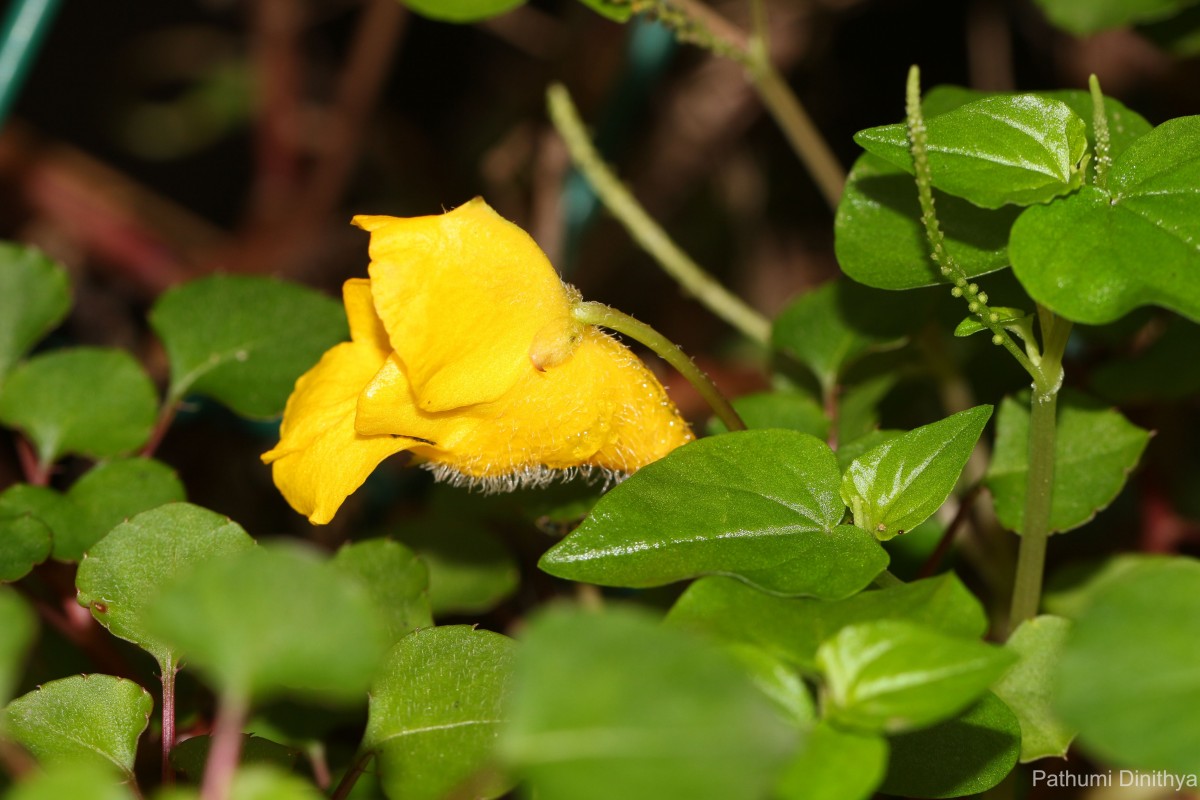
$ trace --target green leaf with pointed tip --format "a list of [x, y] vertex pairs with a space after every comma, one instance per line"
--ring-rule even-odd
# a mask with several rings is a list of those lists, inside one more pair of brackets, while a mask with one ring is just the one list
[[[929, 161], [934, 186], [984, 208], [996, 209], [1008, 204], [1026, 205], [1044, 203], [1079, 188], [1084, 177], [1078, 166], [1087, 149], [1086, 123], [1063, 102], [1031, 94], [986, 97], [927, 119]], [[864, 149], [911, 173], [913, 167], [905, 124], [898, 124], [862, 130], [853, 138]]]
[[[931, 258], [919, 205], [916, 186], [912, 174], [883, 158], [867, 152], [857, 159], [851, 169], [835, 218], [835, 253], [842, 270], [855, 281], [880, 289], [912, 289], [946, 283]], [[1021, 210], [1015, 206], [993, 210], [983, 209], [963, 199], [935, 189], [934, 197], [948, 252], [971, 278], [1008, 266], [1007, 245], [1009, 231]]]
[[845, 509], [837, 494], [839, 475], [835, 456], [824, 442], [803, 433], [779, 430], [737, 432], [695, 441], [643, 468], [603, 497], [583, 525], [541, 557], [540, 568], [558, 577], [606, 585], [641, 587], [661, 585], [705, 574], [732, 575], [767, 590], [785, 594], [809, 594], [829, 598], [845, 597], [865, 587], [887, 565], [886, 554], [872, 538], [839, 523]]
[[1024, 621], [1011, 636], [1005, 646], [1019, 656], [1020, 660], [992, 689], [1018, 717], [1021, 729], [1021, 762], [1025, 763], [1045, 757], [1065, 757], [1076, 731], [1062, 722], [1052, 706], [1052, 689], [1062, 651], [1071, 623], [1064, 618], [1047, 615]]
[[581, 3], [607, 18], [616, 22], [624, 23], [629, 20], [633, 12], [631, 5], [623, 0], [580, 0]]
[[886, 441], [854, 460], [846, 471], [841, 484], [841, 497], [852, 511], [856, 525], [884, 540], [913, 529], [939, 509], [952, 491], [992, 412], [992, 406], [984, 405], [960, 412], [940, 421], [913, 430], [897, 438]]
[[0, 243], [0, 385], [4, 384], [4, 378], [15, 362], [64, 318], [69, 310], [71, 301], [67, 275], [63, 268], [35, 249], [7, 243]]
[[27, 749], [47, 770], [68, 762], [91, 762], [115, 771], [126, 778], [132, 778], [138, 739], [147, 725], [153, 702], [148, 692], [132, 681], [107, 675], [96, 674], [70, 677], [50, 682], [10, 703], [4, 711], [6, 735]]
[[373, 539], [368, 541], [342, 546], [331, 561], [332, 566], [360, 580], [387, 625], [389, 642], [394, 643], [417, 628], [431, 627], [433, 623], [428, 595], [429, 574], [425, 564], [410, 550], [400, 543], [386, 539]]
[[888, 759], [888, 745], [884, 738], [876, 735], [853, 733], [839, 729], [823, 721], [808, 736], [802, 748], [789, 764], [775, 789], [777, 800], [866, 800], [872, 796], [884, 777]]
[[855, 437], [846, 443], [840, 443], [836, 453], [841, 471], [844, 473], [855, 460], [876, 447], [886, 442], [904, 435], [906, 431], [894, 429], [876, 429]]
[[[239, 765], [259, 764], [264, 763], [273, 765], [289, 771], [295, 768], [302, 753], [298, 750], [257, 736], [243, 735], [239, 758]], [[202, 779], [212, 743], [211, 735], [193, 736], [179, 743], [172, 748], [169, 759], [173, 767], [192, 780], [198, 782]]]
[[[35, 616], [26, 603], [17, 593], [6, 587], [0, 586], [0, 705], [6, 703], [17, 684], [24, 667], [25, 654], [32, 642], [37, 629]], [[0, 732], [3, 732], [3, 723], [0, 719]]]
[[438, 800], [457, 787], [472, 786], [471, 797], [494, 798], [511, 788], [509, 781], [492, 770], [497, 733], [507, 718], [504, 706], [511, 678], [516, 642], [497, 633], [466, 626], [445, 626], [417, 631], [405, 637], [390, 650], [372, 688], [368, 724], [363, 746], [377, 751], [382, 788], [391, 797], [402, 797], [408, 800]]
[[[1064, 389], [1059, 398], [1055, 453], [1054, 485], [1050, 521], [1050, 532], [1064, 532], [1083, 525], [1112, 502], [1124, 486], [1128, 475], [1137, 464], [1149, 440], [1149, 433], [1127, 421], [1119, 412], [1081, 394]], [[993, 496], [997, 516], [1004, 526], [1019, 533], [1022, 529], [1028, 478], [1028, 432], [1029, 422], [1028, 391], [1014, 398], [1010, 396], [1003, 401], [998, 415], [995, 448], [985, 481]]]
[[147, 441], [155, 421], [158, 403], [154, 386], [140, 365], [124, 350], [82, 347], [56, 351], [34, 357], [13, 370], [0, 393], [0, 422], [19, 429], [32, 441], [42, 464], [50, 464], [67, 453], [96, 458], [114, 457], [135, 450]]
[[183, 654], [183, 659], [203, 673], [223, 694], [256, 699], [283, 694], [296, 694], [349, 704], [362, 700], [387, 645], [387, 629], [360, 582], [297, 547], [270, 547], [257, 547], [200, 563], [163, 591], [143, 618], [149, 632]]
[[1169, 120], [1134, 142], [1110, 169], [1106, 191], [1089, 185], [1074, 196], [1046, 206], [1027, 209], [1013, 226], [1009, 249], [1015, 274], [1032, 297], [1068, 319], [1088, 324], [1103, 324], [1114, 321], [1140, 305], [1158, 305], [1200, 321], [1200, 196], [1200, 115]]
[[952, 798], [979, 794], [1000, 783], [1014, 769], [1020, 750], [1020, 728], [1016, 715], [998, 698], [989, 691], [978, 704], [953, 719], [925, 729], [889, 737], [890, 754], [888, 771], [880, 791], [897, 796], [917, 798]]
[[[1031, 318], [1030, 314], [1020, 309], [1007, 307], [992, 307], [991, 311], [999, 318], [994, 321], [1008, 328], [1010, 323], [1024, 322]], [[953, 336], [960, 337], [966, 337], [985, 330], [989, 330], [977, 316], [972, 316], [964, 319], [957, 325]]]
[[828, 702], [827, 717], [839, 724], [857, 730], [897, 732], [923, 727], [950, 718], [974, 702], [1016, 661], [1016, 655], [998, 647], [975, 640], [951, 636], [920, 625], [895, 619], [848, 625], [820, 645], [816, 663], [825, 676]]
[[610, 606], [601, 614], [559, 608], [531, 620], [518, 655], [510, 724], [503, 735], [502, 753], [539, 797], [585, 800], [688, 798], [692, 800], [749, 800], [764, 796], [795, 746], [797, 735], [734, 661], [716, 645], [681, 631], [664, 628], [643, 612]]
[[53, 558], [63, 561], [78, 561], [86, 551], [122, 521], [145, 510], [184, 499], [184, 488], [173, 470], [161, 462], [144, 458], [131, 458], [106, 462], [91, 469], [64, 494], [48, 488], [18, 484], [0, 495], [0, 509], [18, 510], [40, 520], [52, 532]]
[[[806, 393], [794, 391], [773, 391], [741, 396], [732, 401], [732, 405], [749, 429], [784, 429], [800, 431], [824, 440], [827, 436], [830, 424], [820, 405]], [[726, 426], [718, 419], [713, 418], [708, 427], [713, 434], [728, 432]]]
[[809, 368], [826, 390], [836, 384], [845, 368], [866, 353], [897, 347], [919, 318], [906, 303], [897, 303], [894, 296], [843, 279], [828, 282], [793, 301], [773, 322], [772, 343], [775, 348], [794, 357]]
[[144, 618], [165, 586], [208, 561], [252, 547], [254, 542], [241, 527], [224, 516], [187, 503], [171, 503], [142, 513], [117, 526], [90, 549], [80, 564], [76, 579], [78, 602], [89, 609], [94, 617], [116, 636], [136, 644], [151, 654], [164, 669], [178, 666], [180, 653], [147, 628]]
[[1195, 4], [1196, 0], [1089, 0], [1083, 3], [1076, 0], [1035, 0], [1037, 4], [1054, 25], [1078, 36], [1087, 36], [1102, 30], [1119, 27], [1139, 22], [1148, 22], [1164, 19], [1191, 5]]
[[252, 417], [268, 417], [281, 413], [298, 377], [316, 363], [323, 352], [347, 337], [347, 322], [341, 306], [330, 298], [298, 285], [258, 276], [213, 275], [173, 289], [161, 296], [149, 314], [149, 322], [163, 343], [172, 368], [168, 397], [178, 399], [191, 392], [214, 398], [240, 414]]
[[0, 494], [0, 583], [14, 582], [30, 572], [34, 566], [43, 562], [49, 557], [52, 549], [52, 539], [50, 529], [40, 520], [30, 514], [27, 510], [15, 508], [11, 502], [6, 503], [4, 494]]
[[949, 635], [974, 638], [982, 637], [989, 623], [981, 605], [952, 573], [898, 586], [862, 592], [844, 600], [824, 601], [806, 598], [785, 598], [765, 594], [738, 581], [717, 577], [704, 578], [693, 582], [675, 603], [667, 617], [667, 624], [702, 632], [728, 641], [751, 643], [806, 671], [813, 671], [818, 646], [846, 626], [881, 619], [900, 619], [919, 624]]
[[524, 4], [527, 0], [400, 0], [403, 4], [420, 15], [436, 21], [461, 24], [479, 22], [504, 13]]
[[1200, 707], [1200, 595], [1200, 561], [1177, 557], [1144, 562], [1104, 582], [1074, 624], [1061, 657], [1057, 678], [1057, 709], [1066, 723], [1076, 725], [1083, 748], [1116, 766], [1163, 770], [1184, 775], [1200, 773], [1200, 732], [1192, 710]]
[[111, 771], [85, 761], [60, 765], [52, 771], [36, 774], [22, 781], [3, 797], [7, 800], [85, 800], [135, 800], [135, 795], [127, 783], [114, 777]]

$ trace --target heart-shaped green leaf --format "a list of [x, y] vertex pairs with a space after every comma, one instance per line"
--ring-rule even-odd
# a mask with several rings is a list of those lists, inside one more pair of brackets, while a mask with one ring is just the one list
[[164, 587], [207, 561], [252, 547], [254, 543], [241, 527], [226, 517], [187, 503], [171, 503], [140, 514], [117, 526], [86, 553], [78, 569], [76, 581], [78, 602], [91, 610], [93, 616], [115, 635], [136, 644], [151, 654], [165, 670], [179, 666], [179, 653], [147, 628], [144, 618]]
[[1076, 732], [1061, 721], [1052, 707], [1052, 689], [1062, 651], [1071, 623], [1064, 618], [1047, 615], [1024, 621], [1009, 638], [1006, 647], [1017, 654], [1021, 660], [994, 686], [994, 691], [1017, 716], [1021, 727], [1021, 762], [1025, 763], [1045, 757], [1064, 757]]
[[825, 676], [829, 706], [826, 714], [841, 725], [870, 732], [882, 731], [895, 732], [924, 727], [949, 718], [974, 702], [1017, 660], [1015, 654], [980, 641], [946, 635], [930, 628], [895, 619], [848, 625], [819, 646], [816, 663]]
[[347, 322], [341, 306], [332, 299], [301, 286], [256, 276], [214, 275], [181, 286], [162, 295], [150, 313], [149, 321], [165, 346], [172, 367], [168, 397], [177, 401], [190, 392], [212, 397], [244, 416], [269, 417], [281, 412], [297, 378], [316, 363], [323, 352], [347, 337]]
[[739, 432], [698, 440], [645, 467], [602, 498], [583, 525], [544, 555], [539, 566], [557, 577], [606, 585], [639, 587], [661, 585], [705, 574], [728, 574], [773, 592], [839, 598], [860, 590], [887, 565], [886, 554], [871, 537], [839, 523], [845, 509], [836, 491], [840, 477], [834, 454], [823, 441], [794, 431], [764, 430]]
[[843, 600], [825, 601], [806, 598], [786, 598], [768, 595], [738, 581], [717, 577], [703, 578], [692, 583], [674, 604], [667, 618], [667, 623], [713, 635], [727, 641], [751, 643], [807, 671], [813, 671], [818, 645], [848, 625], [883, 619], [900, 619], [919, 624], [949, 635], [978, 638], [986, 631], [988, 622], [982, 606], [952, 573], [883, 589], [865, 591]]
[[[851, 168], [835, 219], [835, 254], [843, 271], [856, 281], [880, 289], [911, 289], [945, 283], [930, 255], [913, 176], [902, 168], [881, 157], [868, 153], [859, 157]], [[1019, 207], [1006, 207], [994, 210], [980, 208], [966, 200], [935, 189], [934, 197], [948, 252], [971, 278], [1008, 266], [1007, 244], [1010, 228], [1020, 212]]]
[[35, 445], [41, 464], [50, 464], [67, 453], [96, 458], [118, 456], [136, 449], [146, 442], [155, 422], [157, 402], [154, 386], [139, 364], [126, 351], [100, 348], [74, 348], [40, 355], [18, 366], [9, 376], [0, 395], [0, 421], [24, 432]]
[[789, 764], [775, 790], [777, 800], [866, 800], [872, 796], [884, 777], [888, 759], [888, 744], [882, 736], [844, 731], [823, 721], [809, 733], [802, 748]]
[[1091, 325], [1115, 321], [1137, 306], [1157, 305], [1172, 309], [1194, 320], [1200, 320], [1200, 162], [1200, 115], [1170, 120], [1134, 142], [1112, 166], [1105, 190], [1090, 186], [1061, 201], [1025, 210], [1012, 228], [1009, 250], [1015, 274], [1032, 297], [1066, 318]]
[[431, 627], [433, 623], [427, 591], [429, 576], [426, 566], [413, 552], [400, 543], [386, 539], [375, 539], [343, 546], [330, 562], [333, 567], [353, 576], [361, 582], [387, 625], [389, 641], [394, 643], [415, 629]]
[[[24, 657], [32, 641], [37, 628], [34, 614], [16, 592], [6, 587], [0, 586], [0, 704], [6, 703], [10, 697], [24, 668]], [[0, 722], [0, 732], [4, 725]]]
[[403, 4], [418, 14], [437, 21], [453, 23], [471, 23], [481, 21], [507, 12], [525, 3], [527, 0], [402, 0]]
[[0, 386], [13, 364], [64, 318], [69, 309], [71, 301], [67, 275], [62, 268], [35, 249], [0, 242]]
[[416, 631], [393, 646], [371, 690], [370, 712], [363, 746], [377, 751], [382, 786], [387, 796], [421, 800], [438, 800], [457, 787], [470, 786], [471, 797], [493, 798], [510, 789], [510, 782], [493, 769], [498, 731], [507, 718], [504, 705], [512, 676], [515, 641], [499, 634], [466, 626], [446, 626]]
[[511, 723], [504, 735], [503, 752], [540, 798], [655, 800], [686, 797], [690, 800], [749, 800], [763, 797], [796, 744], [796, 734], [727, 654], [714, 645], [686, 633], [661, 627], [652, 617], [629, 609], [608, 608], [602, 615], [564, 608], [548, 612], [531, 622], [518, 654]]
[[30, 572], [34, 566], [46, 560], [52, 551], [52, 536], [49, 528], [27, 510], [6, 501], [5, 495], [0, 493], [0, 583], [12, 582], [20, 579]]
[[1164, 770], [1183, 775], [1200, 773], [1200, 729], [1190, 711], [1200, 706], [1200, 588], [1200, 561], [1178, 557], [1143, 561], [1104, 582], [1075, 623], [1062, 653], [1057, 684], [1057, 707], [1065, 722], [1078, 727], [1080, 743], [1089, 751], [1118, 766]]
[[950, 798], [977, 795], [1000, 783], [1013, 770], [1020, 752], [1020, 728], [1017, 718], [1009, 708], [989, 691], [981, 701], [953, 719], [925, 729], [889, 737], [890, 754], [888, 771], [880, 791], [896, 796], [916, 798]]
[[975, 407], [885, 441], [854, 460], [846, 471], [841, 484], [841, 496], [852, 511], [856, 525], [882, 539], [888, 539], [913, 529], [940, 508], [954, 488], [992, 412], [992, 406]]
[[386, 627], [360, 582], [297, 547], [268, 548], [257, 547], [199, 563], [171, 586], [165, 587], [143, 618], [149, 633], [183, 655], [184, 660], [204, 673], [225, 696], [257, 699], [287, 693], [349, 703], [362, 700], [387, 645]]
[[126, 778], [132, 778], [138, 739], [147, 725], [153, 702], [148, 692], [132, 681], [107, 675], [96, 674], [69, 677], [47, 683], [34, 691], [12, 701], [4, 711], [6, 734], [31, 752], [41, 764], [49, 769], [69, 762], [91, 762], [114, 771]]
[[[1149, 433], [1127, 421], [1120, 413], [1080, 394], [1065, 390], [1060, 394], [1055, 449], [1054, 487], [1050, 521], [1051, 532], [1069, 531], [1089, 521], [1118, 495], [1149, 441]], [[1027, 392], [1003, 400], [997, 419], [997, 433], [994, 453], [985, 482], [994, 497], [996, 515], [1006, 527], [1019, 533], [1022, 529], [1028, 474], [1029, 409]]]
[[826, 391], [836, 384], [842, 371], [860, 357], [870, 352], [893, 348], [903, 343], [903, 337], [920, 317], [909, 304], [895, 302], [897, 297], [843, 279], [831, 281], [803, 295], [789, 305], [773, 323], [772, 346], [797, 359], [811, 370]]
[[131, 458], [106, 462], [91, 469], [64, 494], [48, 488], [18, 484], [0, 495], [0, 508], [28, 514], [46, 525], [52, 535], [54, 559], [78, 562], [84, 552], [125, 519], [148, 509], [184, 499], [184, 488], [173, 470], [161, 462], [143, 458]]
[[[1028, 205], [1046, 202], [1079, 188], [1084, 174], [1078, 168], [1087, 148], [1085, 122], [1065, 103], [1033, 94], [987, 96], [927, 120], [929, 162], [935, 187], [985, 208], [995, 209], [1007, 204]], [[854, 139], [864, 149], [911, 173], [913, 168], [906, 126], [897, 124], [860, 131]]]

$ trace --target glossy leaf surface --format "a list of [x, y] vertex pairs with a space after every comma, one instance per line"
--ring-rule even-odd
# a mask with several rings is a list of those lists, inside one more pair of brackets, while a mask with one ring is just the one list
[[1013, 226], [1009, 247], [1014, 272], [1031, 296], [1067, 319], [1088, 324], [1110, 323], [1142, 305], [1159, 305], [1199, 321], [1200, 314], [1200, 202], [1200, 115], [1169, 120], [1133, 143], [1111, 166], [1105, 191], [1092, 185], [1061, 201], [1026, 210]]
[[733, 575], [770, 591], [840, 598], [861, 589], [886, 566], [886, 555], [873, 540], [848, 526], [838, 526], [845, 507], [837, 495], [839, 475], [835, 456], [825, 443], [799, 432], [768, 430], [738, 432], [696, 441], [643, 468], [602, 498], [582, 526], [544, 555], [539, 566], [557, 577], [606, 585], [639, 587], [660, 585], [705, 574]]
[[954, 488], [992, 412], [992, 406], [978, 406], [888, 440], [855, 459], [846, 470], [841, 485], [841, 496], [853, 513], [856, 525], [884, 540], [913, 529], [940, 508]]
[[831, 719], [858, 730], [895, 732], [923, 727], [949, 718], [977, 700], [990, 685], [1016, 660], [1016, 655], [984, 642], [946, 635], [931, 629], [898, 620], [885, 620], [846, 626], [820, 646], [816, 661], [826, 678]]
[[[989, 96], [927, 119], [929, 159], [934, 186], [984, 208], [999, 208], [1007, 204], [1026, 205], [1043, 203], [1079, 188], [1083, 175], [1078, 167], [1087, 147], [1085, 123], [1065, 103], [1031, 94]], [[854, 138], [864, 149], [910, 172], [913, 168], [905, 125], [898, 124], [860, 131]]]

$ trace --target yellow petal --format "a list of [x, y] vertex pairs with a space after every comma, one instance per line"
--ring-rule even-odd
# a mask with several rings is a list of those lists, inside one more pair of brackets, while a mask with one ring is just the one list
[[375, 310], [370, 280], [358, 278], [345, 281], [343, 285], [343, 300], [348, 319], [350, 334], [352, 341], [371, 346], [385, 354], [392, 349], [385, 329]]
[[386, 383], [376, 376], [376, 385], [389, 390], [363, 394], [359, 402], [359, 425], [373, 431], [392, 430], [430, 440], [413, 447], [412, 452], [446, 471], [446, 475], [498, 486], [519, 484], [523, 479], [540, 480], [551, 470], [594, 467], [628, 474], [692, 439], [691, 432], [656, 379], [630, 351], [595, 328], [584, 328], [580, 345], [564, 363], [541, 372], [529, 367], [510, 391], [495, 402], [433, 415], [416, 408], [411, 392], [405, 392], [403, 365], [396, 362], [380, 371], [389, 374]]
[[324, 355], [319, 363], [300, 378], [287, 404], [281, 429], [281, 442], [262, 456], [264, 463], [272, 464], [275, 484], [293, 508], [305, 515], [315, 524], [328, 523], [347, 496], [360, 486], [379, 463], [387, 457], [417, 444], [415, 440], [390, 436], [362, 436], [354, 428], [357, 400], [362, 388], [380, 368], [386, 357], [376, 346], [355, 341], [335, 346]]
[[436, 412], [496, 401], [510, 391], [531, 365], [530, 350], [535, 338], [545, 338], [547, 330], [570, 331], [570, 300], [556, 272], [528, 234], [495, 212], [479, 197], [446, 214], [405, 219], [376, 216], [357, 216], [353, 222], [371, 233], [369, 270], [375, 305], [422, 410]]

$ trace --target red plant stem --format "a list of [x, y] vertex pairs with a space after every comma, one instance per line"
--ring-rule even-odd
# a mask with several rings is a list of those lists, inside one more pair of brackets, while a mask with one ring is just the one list
[[257, 0], [254, 4], [254, 51], [258, 96], [258, 113], [255, 148], [256, 175], [251, 207], [254, 220], [269, 221], [278, 218], [289, 205], [297, 184], [299, 161], [295, 132], [299, 116], [301, 75], [299, 46], [303, 24], [303, 4], [295, 0]]
[[20, 747], [0, 739], [0, 766], [12, 778], [19, 779], [29, 774], [36, 766], [33, 758]]
[[27, 482], [36, 486], [48, 486], [51, 470], [50, 465], [42, 464], [29, 440], [19, 434], [16, 439], [16, 448], [21, 468]]
[[154, 427], [148, 440], [141, 451], [141, 455], [147, 458], [153, 457], [160, 445], [175, 417], [179, 406], [179, 401], [168, 398], [163, 403]]
[[977, 484], [962, 496], [959, 507], [954, 517], [946, 529], [938, 544], [921, 568], [917, 576], [920, 579], [931, 577], [936, 571], [941, 562], [949, 551], [954, 540], [969, 516], [972, 507], [981, 489]]
[[161, 665], [162, 709], [162, 778], [163, 784], [169, 786], [175, 782], [175, 773], [170, 763], [169, 756], [174, 744], [176, 735], [175, 702], [175, 690], [178, 667], [173, 656], [168, 656]]
[[248, 703], [240, 693], [224, 693], [221, 697], [213, 730], [210, 750], [201, 788], [201, 800], [228, 800], [232, 781], [238, 765], [242, 743], [242, 731], [248, 711]]
[[331, 797], [330, 800], [345, 800], [351, 792], [358, 779], [362, 775], [371, 759], [374, 755], [374, 751], [367, 751], [359, 756], [343, 776]]

